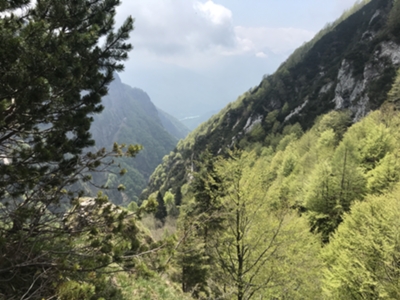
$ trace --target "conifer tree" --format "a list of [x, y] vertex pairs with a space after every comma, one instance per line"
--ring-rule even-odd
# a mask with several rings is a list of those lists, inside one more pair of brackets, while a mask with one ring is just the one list
[[222, 205], [219, 197], [223, 191], [221, 189], [221, 180], [215, 170], [215, 164], [217, 159], [207, 150], [202, 153], [200, 158], [199, 169], [194, 175], [193, 181], [191, 185], [194, 194], [195, 202], [192, 210], [189, 215], [197, 216], [202, 227], [201, 229], [202, 233], [201, 234], [204, 238], [205, 244], [207, 248], [207, 240], [208, 236], [211, 232], [220, 228], [222, 219], [221, 214]]
[[165, 223], [165, 219], [167, 216], [167, 209], [165, 205], [165, 203], [160, 191], [157, 194], [156, 200], [158, 205], [157, 208], [155, 215], [155, 218], [159, 220], [164, 224]]
[[177, 263], [181, 270], [180, 275], [180, 280], [182, 287], [182, 291], [186, 293], [190, 293], [193, 297], [198, 298], [202, 295], [206, 295], [208, 291], [207, 286], [207, 281], [209, 278], [209, 270], [208, 257], [205, 253], [205, 248], [203, 242], [203, 237], [199, 236], [197, 230], [198, 226], [197, 222], [193, 222], [193, 220], [188, 218], [180, 218], [181, 245], [177, 250]]
[[[132, 46], [126, 42], [133, 27], [133, 19], [129, 17], [119, 29], [114, 30], [115, 9], [120, 0], [42, 0], [38, 1], [16, 0], [12, 1], [0, 1], [0, 217], [0, 298], [11, 299], [48, 299], [58, 297], [67, 282], [82, 294], [112, 299], [111, 295], [102, 294], [107, 285], [98, 277], [89, 274], [106, 266], [120, 257], [110, 241], [111, 235], [121, 229], [115, 222], [123, 220], [123, 215], [107, 204], [107, 199], [100, 195], [92, 201], [101, 207], [101, 216], [94, 215], [79, 226], [67, 227], [66, 222], [75, 222], [83, 212], [83, 203], [78, 199], [85, 194], [75, 185], [79, 180], [89, 181], [88, 171], [97, 171], [106, 157], [123, 155], [121, 147], [117, 145], [109, 152], [103, 148], [94, 154], [84, 149], [94, 145], [89, 132], [93, 114], [102, 112], [101, 99], [107, 92], [107, 86], [113, 79], [113, 72], [123, 70], [123, 62]], [[125, 154], [133, 156], [138, 152], [139, 147], [131, 146]], [[98, 229], [113, 228], [114, 232], [106, 230], [101, 236]], [[90, 280], [99, 284], [95, 289]], [[65, 207], [72, 208], [66, 213]]]
[[[178, 264], [180, 265], [182, 272], [182, 284], [184, 292], [190, 292], [196, 297], [200, 297], [200, 294], [210, 296], [210, 290], [208, 284], [213, 263], [213, 258], [210, 254], [211, 248], [211, 241], [215, 232], [222, 229], [221, 224], [223, 219], [222, 212], [222, 204], [219, 197], [222, 193], [221, 186], [221, 181], [215, 169], [215, 164], [218, 159], [213, 156], [207, 149], [200, 157], [200, 162], [197, 166], [198, 170], [194, 175], [191, 184], [191, 191], [193, 194], [193, 202], [187, 205], [184, 210], [180, 215], [180, 231], [184, 238], [179, 254]], [[189, 263], [192, 262], [201, 262], [201, 266], [197, 263]]]
[[183, 198], [182, 194], [181, 187], [178, 187], [176, 192], [175, 199], [175, 203], [176, 207], [180, 207], [182, 203], [182, 198]]

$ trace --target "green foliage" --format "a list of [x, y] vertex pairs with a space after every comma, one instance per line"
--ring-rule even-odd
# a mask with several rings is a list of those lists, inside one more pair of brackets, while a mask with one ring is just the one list
[[174, 300], [179, 299], [186, 300], [193, 299], [188, 296], [180, 291], [179, 288], [170, 282], [166, 282], [161, 276], [156, 276], [152, 278], [147, 279], [139, 277], [136, 277], [127, 273], [123, 273], [116, 275], [116, 283], [121, 287], [122, 293], [120, 300]]
[[221, 226], [220, 221], [221, 220], [220, 211], [222, 207], [222, 204], [219, 197], [224, 192], [221, 188], [221, 179], [216, 171], [215, 166], [217, 159], [212, 156], [210, 152], [207, 151], [202, 154], [202, 161], [199, 165], [199, 171], [194, 174], [194, 179], [191, 185], [195, 199], [193, 208], [189, 215], [196, 216], [202, 224], [204, 238], [207, 239], [208, 234], [217, 229]]
[[202, 163], [198, 164], [199, 171], [194, 174], [190, 193], [193, 194], [193, 201], [189, 202], [183, 209], [181, 204], [180, 225], [180, 231], [182, 236], [181, 245], [178, 251], [177, 262], [181, 271], [181, 277], [182, 288], [184, 292], [189, 292], [197, 298], [206, 297], [210, 296], [209, 284], [210, 272], [213, 262], [210, 252], [210, 239], [215, 232], [221, 229], [223, 216], [221, 215], [222, 205], [219, 197], [223, 192], [221, 188], [221, 181], [215, 167], [218, 159], [212, 157], [210, 153], [207, 151], [202, 154]]
[[297, 138], [301, 137], [304, 133], [302, 128], [300, 124], [298, 123], [296, 123], [292, 125], [286, 125], [283, 129], [282, 133], [283, 135], [294, 134]]
[[183, 199], [182, 191], [182, 187], [179, 186], [177, 189], [176, 194], [174, 200], [175, 198], [175, 205], [176, 207], [180, 207], [182, 203], [182, 197]]
[[256, 124], [252, 129], [250, 133], [250, 136], [253, 141], [262, 141], [265, 136], [265, 132], [261, 124]]
[[209, 258], [206, 252], [206, 246], [204, 243], [204, 238], [198, 234], [194, 224], [190, 224], [188, 220], [183, 220], [181, 225], [182, 235], [181, 244], [177, 252], [176, 262], [180, 271], [179, 280], [182, 286], [182, 292], [189, 293], [196, 298], [200, 298], [203, 296], [209, 295], [209, 291], [207, 287], [207, 279], [209, 278], [210, 268]]
[[[265, 77], [258, 87], [251, 89], [180, 142], [176, 150], [164, 158], [163, 163], [152, 176], [147, 194], [157, 190], [175, 192], [179, 186], [186, 186], [180, 210], [177, 235], [176, 256], [171, 259], [176, 267], [174, 278], [182, 284], [184, 290], [198, 298], [211, 298], [322, 299], [331, 297], [335, 299], [362, 299], [397, 298], [397, 252], [389, 252], [396, 248], [397, 237], [387, 234], [394, 243], [384, 247], [386, 228], [381, 231], [378, 222], [384, 222], [384, 213], [364, 219], [357, 215], [367, 228], [372, 223], [371, 239], [361, 240], [366, 232], [359, 222], [349, 230], [330, 256], [324, 256], [326, 264], [325, 295], [321, 294], [320, 282], [321, 272], [318, 254], [321, 240], [329, 247], [332, 240], [340, 239], [340, 233], [353, 211], [361, 206], [358, 201], [370, 201], [372, 194], [391, 193], [399, 180], [398, 151], [396, 145], [400, 143], [400, 119], [396, 110], [388, 104], [352, 125], [355, 116], [349, 111], [328, 111], [333, 109], [338, 73], [344, 59], [350, 64], [355, 81], [362, 80], [368, 63], [374, 67], [380, 43], [392, 39], [385, 23], [391, 8], [391, 1], [364, 1], [357, 3], [354, 8], [288, 59], [275, 74]], [[366, 109], [374, 109], [382, 104], [395, 76], [394, 67], [389, 59], [379, 59], [380, 75], [371, 81], [363, 93], [371, 99]], [[226, 149], [238, 147], [243, 150], [241, 155], [227, 153]], [[244, 129], [256, 118], [262, 120], [248, 132]], [[389, 95], [394, 103], [397, 84], [396, 80]], [[372, 240], [376, 241], [371, 248], [362, 246]], [[356, 107], [355, 103], [346, 103], [352, 110]], [[390, 275], [382, 272], [385, 266]], [[375, 250], [379, 255], [372, 259]], [[375, 32], [369, 37], [365, 32]], [[352, 290], [347, 289], [353, 283]]]
[[265, 118], [265, 123], [269, 125], [273, 125], [276, 122], [278, 114], [279, 114], [279, 111], [278, 110], [274, 110], [274, 111], [269, 112]]
[[329, 113], [325, 115], [324, 114], [318, 122], [317, 120], [318, 131], [323, 132], [329, 129], [332, 129], [335, 134], [336, 138], [337, 143], [338, 142], [342, 139], [344, 134], [347, 130], [347, 129], [351, 124], [351, 116], [349, 111], [333, 111]]
[[[340, 223], [343, 212], [349, 212], [353, 200], [362, 200], [367, 192], [378, 193], [392, 186], [398, 179], [398, 166], [393, 160], [395, 154], [393, 145], [398, 138], [395, 128], [398, 117], [394, 117], [392, 113], [393, 109], [387, 108], [387, 111], [375, 112], [350, 128], [344, 135], [342, 140], [334, 151], [326, 152], [326, 146], [333, 147], [338, 142], [333, 142], [333, 131], [329, 129], [321, 133], [317, 144], [319, 153], [325, 151], [328, 155], [313, 171], [308, 179], [309, 183], [306, 189], [305, 205], [309, 212], [312, 227], [322, 233], [324, 241], [328, 240], [329, 236]], [[325, 124], [324, 117], [316, 126], [321, 131], [321, 124]], [[391, 161], [392, 165], [387, 164]]]
[[[178, 236], [181, 236], [176, 262], [182, 272], [179, 278], [185, 291], [200, 299], [215, 298], [223, 298], [250, 299], [260, 297], [286, 297], [290, 298], [305, 297], [312, 299], [319, 293], [319, 283], [311, 274], [317, 270], [319, 263], [315, 258], [320, 246], [317, 238], [309, 232], [306, 219], [298, 217], [296, 213], [289, 208], [289, 202], [280, 202], [268, 197], [266, 180], [270, 176], [262, 171], [270, 162], [270, 155], [260, 157], [255, 150], [250, 154], [229, 153], [227, 159], [206, 157], [210, 160], [203, 162], [209, 171], [206, 177], [195, 176], [192, 187], [195, 198], [181, 207], [180, 222]], [[206, 199], [213, 199], [213, 206], [198, 206]], [[280, 172], [281, 161], [274, 162], [275, 172]], [[199, 208], [204, 208], [201, 214]]]
[[127, 212], [109, 204], [108, 199], [101, 194], [90, 200], [84, 198], [87, 191], [79, 187], [94, 181], [94, 176], [88, 175], [109, 168], [113, 163], [111, 158], [136, 156], [140, 146], [128, 146], [128, 150], [116, 143], [110, 152], [103, 148], [87, 150], [95, 144], [89, 132], [94, 114], [102, 112], [101, 98], [106, 95], [114, 73], [123, 69], [122, 63], [132, 46], [126, 42], [133, 27], [133, 19], [129, 16], [121, 27], [114, 30], [114, 18], [119, 1], [56, 1], [47, 0], [43, 1], [0, 1], [0, 39], [2, 46], [0, 53], [2, 71], [0, 77], [0, 145], [2, 156], [0, 167], [0, 241], [0, 298], [9, 299], [88, 299], [92, 298], [117, 299], [116, 290], [106, 285], [107, 277], [100, 274], [114, 261], [127, 267], [131, 262], [131, 255], [140, 250], [138, 231], [134, 218], [127, 218]]
[[399, 189], [379, 197], [368, 197], [364, 203], [356, 203], [349, 214], [344, 217], [343, 224], [339, 226], [329, 245], [323, 250], [323, 257], [327, 266], [324, 270], [325, 279], [324, 289], [327, 299], [398, 299], [400, 295], [400, 275], [399, 271], [400, 243], [398, 231], [400, 227], [400, 202], [398, 198]]
[[[391, 89], [388, 94], [388, 101], [389, 101], [396, 104], [397, 105], [399, 105], [400, 99], [400, 68], [397, 72], [397, 75], [395, 80], [393, 84]], [[400, 6], [399, 7], [400, 9]]]
[[157, 209], [155, 213], [155, 217], [163, 223], [165, 222], [165, 218], [167, 217], [167, 209], [163, 198], [160, 192], [158, 192], [157, 195], [156, 199], [157, 203]]
[[280, 68], [286, 67], [287, 68], [294, 66], [303, 60], [312, 47], [330, 32], [334, 31], [337, 26], [352, 15], [358, 11], [372, 0], [361, 0], [363, 1], [358, 1], [349, 9], [343, 12], [343, 14], [336, 20], [332, 23], [327, 23], [322, 30], [319, 31], [311, 41], [298, 48]]
[[394, 0], [393, 3], [393, 7], [388, 18], [387, 25], [388, 29], [393, 36], [397, 41], [399, 40], [400, 24], [399, 18], [400, 16], [400, 4], [398, 0]]
[[138, 209], [139, 208], [136, 202], [133, 201], [128, 205], [127, 209], [132, 212], [136, 212]]
[[[212, 242], [214, 254], [223, 274], [221, 282], [225, 288], [227, 295], [234, 295], [238, 299], [249, 299], [261, 297], [293, 298], [311, 292], [309, 295], [312, 299], [312, 289], [318, 290], [318, 281], [314, 282], [314, 286], [305, 287], [304, 272], [308, 272], [308, 276], [315, 271], [318, 264], [313, 257], [319, 250], [319, 244], [314, 236], [308, 232], [307, 223], [286, 207], [287, 203], [284, 202], [271, 206], [271, 200], [266, 197], [261, 178], [248, 169], [248, 157], [244, 154], [233, 153], [229, 160], [220, 162], [217, 170], [223, 180], [223, 188], [225, 192], [223, 196], [224, 210], [226, 216], [223, 222], [225, 230], [218, 231]], [[297, 287], [301, 285], [301, 290]]]
[[178, 217], [179, 213], [178, 207], [176, 206], [176, 202], [174, 194], [173, 195], [171, 191], [167, 191], [164, 196], [164, 200], [167, 210], [168, 215], [175, 218]]
[[94, 272], [90, 275], [94, 280], [95, 284], [90, 284], [86, 282], [66, 281], [59, 286], [58, 291], [58, 296], [60, 300], [83, 299], [87, 300], [96, 299], [100, 299], [121, 300], [123, 297], [121, 292], [116, 286], [112, 284], [111, 280], [107, 276], [95, 274]]
[[378, 194], [384, 192], [389, 189], [393, 187], [393, 185], [399, 181], [400, 177], [400, 161], [397, 153], [388, 153], [379, 163], [376, 168], [367, 173], [367, 179], [368, 181], [367, 186], [369, 193], [374, 194]]

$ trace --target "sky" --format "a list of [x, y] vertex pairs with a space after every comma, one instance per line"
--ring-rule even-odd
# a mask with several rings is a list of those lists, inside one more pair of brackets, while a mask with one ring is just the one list
[[117, 11], [117, 27], [130, 15], [135, 19], [135, 28], [131, 35], [130, 42], [134, 48], [125, 64], [125, 71], [119, 74], [123, 82], [133, 87], [140, 88], [147, 92], [155, 105], [179, 119], [196, 116], [218, 111], [230, 102], [235, 101], [242, 93], [259, 84], [264, 74], [272, 74], [283, 61], [298, 47], [310, 39], [329, 22], [333, 21], [354, 4], [356, 0], [123, 0]]

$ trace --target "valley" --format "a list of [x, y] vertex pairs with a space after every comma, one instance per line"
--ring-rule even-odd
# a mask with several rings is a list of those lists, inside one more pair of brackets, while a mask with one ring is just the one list
[[[129, 16], [115, 29], [117, 1], [15, 1], [0, 1], [0, 39], [3, 45], [0, 55], [0, 300], [35, 299], [79, 300], [268, 299], [372, 299], [400, 299], [400, 0], [369, 0], [359, 1], [297, 49], [272, 73], [263, 76], [260, 82], [217, 111], [220, 102], [204, 98], [203, 91], [197, 93], [192, 86], [182, 86], [171, 102], [176, 106], [157, 108], [145, 90], [124, 83], [120, 77], [132, 45], [128, 42], [133, 29], [133, 18]], [[254, 31], [267, 35], [274, 30], [233, 26], [232, 11], [213, 1], [195, 1], [192, 6], [180, 2], [186, 10], [188, 26], [204, 25], [217, 47], [203, 44], [204, 35], [192, 34], [184, 42], [199, 46], [203, 50], [194, 63], [207, 65], [203, 54], [210, 55], [216, 49], [232, 60], [243, 51], [256, 51], [253, 59], [267, 59], [268, 55], [283, 55], [255, 45]], [[179, 53], [185, 53], [178, 33], [164, 40], [164, 27], [155, 22], [158, 27], [151, 39], [153, 43], [164, 42], [158, 50], [171, 71]], [[180, 78], [172, 72], [164, 82], [143, 76], [142, 80], [163, 86]], [[159, 21], [173, 11], [159, 2], [154, 11], [162, 10]], [[190, 92], [200, 109], [190, 111]], [[229, 94], [221, 87], [211, 84], [218, 95]], [[203, 88], [205, 81], [197, 74], [194, 80]], [[175, 117], [168, 113], [174, 110], [188, 112]], [[189, 100], [179, 107], [184, 90]], [[295, 29], [294, 33], [309, 36], [309, 31]], [[277, 31], [282, 35], [294, 28]], [[150, 57], [151, 51], [140, 49]], [[144, 42], [137, 38], [138, 48]], [[240, 35], [250, 33], [247, 40]]]

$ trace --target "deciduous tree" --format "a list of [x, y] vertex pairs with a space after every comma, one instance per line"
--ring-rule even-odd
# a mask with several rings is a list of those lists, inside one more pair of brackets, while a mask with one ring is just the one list
[[[238, 152], [232, 152], [229, 160], [221, 160], [217, 166], [217, 173], [221, 179], [221, 186], [224, 192], [221, 197], [224, 218], [222, 224], [223, 230], [216, 231], [211, 239], [214, 259], [222, 274], [217, 280], [223, 288], [226, 297], [240, 300], [249, 299], [255, 299], [259, 297], [292, 299], [300, 296], [310, 299], [314, 297], [310, 291], [318, 291], [318, 280], [312, 279], [310, 275], [315, 272], [318, 266], [318, 261], [315, 257], [319, 250], [319, 243], [316, 237], [310, 234], [305, 220], [298, 217], [295, 212], [290, 209], [285, 201], [279, 204], [272, 203], [267, 199], [265, 190], [262, 185], [261, 176], [250, 171], [249, 164], [245, 154]], [[309, 285], [312, 281], [314, 286]]]
[[399, 235], [400, 221], [400, 214], [399, 187], [392, 192], [378, 197], [370, 196], [363, 202], [354, 203], [350, 213], [346, 214], [342, 223], [328, 245], [323, 249], [323, 256], [326, 266], [324, 272], [325, 278], [324, 283], [325, 299], [398, 299], [400, 295], [400, 274], [399, 270], [400, 252], [400, 240]]

